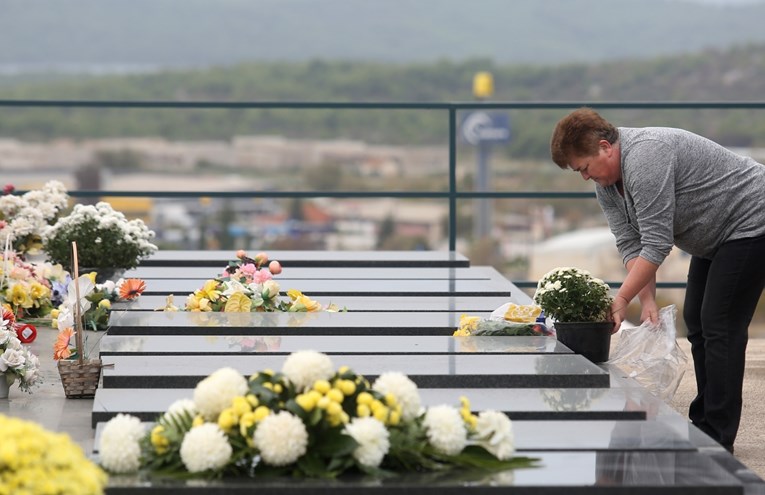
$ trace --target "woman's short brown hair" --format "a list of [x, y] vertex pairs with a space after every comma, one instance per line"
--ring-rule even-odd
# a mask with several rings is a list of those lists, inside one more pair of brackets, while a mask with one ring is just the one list
[[604, 139], [613, 144], [618, 140], [618, 130], [591, 108], [584, 107], [574, 111], [559, 121], [556, 126], [553, 133], [550, 146], [552, 159], [559, 167], [564, 169], [569, 167], [571, 158], [591, 156], [597, 153], [599, 141]]

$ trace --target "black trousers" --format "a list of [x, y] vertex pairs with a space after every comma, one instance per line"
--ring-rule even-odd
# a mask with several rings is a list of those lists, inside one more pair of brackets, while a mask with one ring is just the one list
[[689, 416], [691, 422], [731, 451], [736, 437], [741, 417], [745, 356], [748, 339], [748, 328], [765, 284], [765, 236], [731, 241], [722, 245], [712, 259], [692, 258], [690, 265], [683, 314], [688, 330], [688, 339], [691, 345], [697, 384], [697, 395], [690, 405]]

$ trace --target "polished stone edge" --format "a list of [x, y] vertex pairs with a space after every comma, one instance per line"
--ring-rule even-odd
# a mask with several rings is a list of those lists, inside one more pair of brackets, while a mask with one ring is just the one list
[[[423, 405], [456, 404], [460, 396], [467, 396], [478, 410], [492, 409], [502, 412], [514, 420], [612, 420], [648, 420], [671, 424], [686, 424], [687, 420], [643, 389], [628, 392], [602, 388], [590, 389], [443, 389], [420, 389]], [[96, 392], [92, 409], [92, 427], [101, 421], [106, 421], [120, 413], [130, 414], [147, 421], [153, 421], [176, 400], [192, 398], [194, 388], [134, 389], [125, 388], [113, 389], [101, 387]], [[550, 403], [545, 397], [554, 397], [558, 393], [565, 394], [558, 400], [569, 400], [583, 397], [592, 401], [590, 407], [575, 408], [571, 407], [558, 407], [557, 402]]]
[[[538, 375], [521, 374], [515, 375], [494, 375], [476, 374], [472, 375], [462, 374], [456, 376], [448, 375], [425, 375], [409, 374], [408, 376], [419, 388], [449, 388], [458, 387], [475, 389], [490, 388], [608, 388], [610, 383], [608, 375], [588, 375], [578, 374]], [[208, 375], [176, 375], [172, 376], [146, 375], [121, 375], [115, 374], [103, 374], [103, 388], [193, 388]], [[364, 375], [371, 382], [376, 381], [378, 375]]]
[[[562, 420], [571, 421], [641, 421], [646, 420], [646, 411], [504, 411], [502, 412], [512, 420], [529, 420], [552, 421]], [[93, 410], [91, 418], [91, 427], [96, 428], [99, 423], [104, 423], [115, 417], [120, 413], [129, 414], [145, 422], [153, 422], [165, 411], [113, 411]]]

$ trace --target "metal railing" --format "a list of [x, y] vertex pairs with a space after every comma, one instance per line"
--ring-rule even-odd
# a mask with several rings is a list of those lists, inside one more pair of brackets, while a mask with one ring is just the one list
[[[450, 251], [455, 251], [457, 242], [457, 200], [462, 199], [495, 198], [524, 199], [552, 199], [595, 198], [594, 192], [552, 191], [539, 192], [525, 191], [458, 191], [457, 183], [457, 112], [469, 110], [540, 110], [573, 109], [584, 106], [600, 109], [726, 109], [765, 109], [765, 102], [600, 102], [596, 101], [540, 102], [434, 102], [427, 103], [401, 102], [228, 102], [202, 101], [128, 101], [106, 100], [0, 100], [0, 108], [93, 108], [146, 109], [236, 109], [240, 110], [263, 109], [289, 109], [304, 110], [315, 109], [348, 110], [433, 110], [444, 111], [448, 120], [448, 190], [439, 192], [425, 191], [236, 191], [227, 192], [155, 191], [138, 192], [132, 191], [74, 190], [69, 192], [70, 196], [83, 198], [104, 196], [121, 197], [177, 198], [217, 197], [222, 198], [392, 198], [443, 199], [448, 201], [448, 245]], [[657, 285], [666, 288], [685, 288], [685, 282], [665, 282]], [[519, 287], [528, 288], [536, 286], [535, 281], [515, 281]], [[622, 282], [609, 282], [615, 287]]]

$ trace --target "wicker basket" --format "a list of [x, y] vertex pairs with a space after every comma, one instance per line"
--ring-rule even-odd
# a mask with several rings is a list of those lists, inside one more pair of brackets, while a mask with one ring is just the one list
[[58, 360], [58, 368], [65, 394], [67, 398], [90, 398], [94, 397], [99, 383], [102, 366], [101, 359], [92, 359], [90, 360], [83, 360], [81, 364], [76, 360]]
[[[74, 333], [76, 344], [76, 353], [78, 360], [58, 360], [58, 368], [62, 384], [67, 398], [93, 398], [98, 387], [102, 366], [101, 359], [84, 359], [83, 326], [81, 310], [81, 303], [80, 284], [76, 281], [75, 286], [76, 303], [74, 305], [75, 320]], [[76, 241], [72, 241], [73, 280], [79, 281], [79, 266]]]

